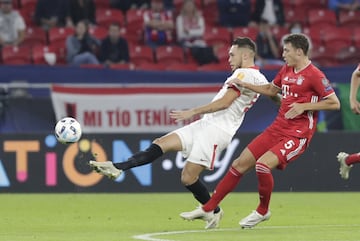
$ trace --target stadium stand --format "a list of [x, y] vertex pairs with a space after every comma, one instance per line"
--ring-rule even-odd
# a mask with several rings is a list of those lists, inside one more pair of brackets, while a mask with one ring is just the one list
[[97, 9], [96, 12], [96, 18], [97, 24], [103, 27], [108, 28], [108, 27], [111, 23], [116, 22], [122, 25], [126, 24], [125, 23], [125, 18], [121, 10], [113, 9]]
[[31, 64], [31, 55], [30, 50], [31, 49], [26, 46], [6, 46], [2, 48], [2, 60], [4, 64], [17, 65], [27, 64]]
[[144, 63], [154, 63], [154, 55], [153, 50], [152, 48], [148, 46], [134, 45], [129, 45], [129, 50], [130, 58], [131, 62], [137, 65]]
[[160, 46], [156, 48], [155, 53], [157, 63], [171, 64], [176, 63], [184, 63], [185, 61], [184, 52], [182, 48], [178, 46]]
[[[327, 8], [327, 0], [283, 0], [287, 24], [299, 21], [304, 27], [303, 32], [311, 38], [313, 49], [313, 57], [320, 66], [332, 66], [340, 64], [353, 64], [358, 62], [359, 57], [357, 53], [360, 47], [360, 31], [357, 27], [360, 23], [360, 11], [341, 11], [336, 19], [336, 14]], [[122, 27], [122, 35], [129, 43], [131, 62], [135, 64], [137, 69], [144, 63], [155, 63], [156, 59], [159, 63], [168, 62], [174, 62], [173, 68], [181, 71], [187, 67], [192, 70], [196, 62], [185, 48], [182, 52], [181, 58], [178, 50], [167, 52], [164, 47], [157, 49], [151, 49], [144, 45], [143, 18], [143, 9], [129, 9], [124, 15], [122, 11], [111, 7], [110, 0], [94, 0], [97, 10], [96, 9], [97, 26], [90, 27], [90, 33], [100, 40], [107, 36], [107, 27], [112, 22], [119, 22]], [[48, 51], [55, 51], [57, 55], [57, 64], [65, 64], [65, 52], [64, 48], [66, 37], [74, 33], [73, 28], [55, 28], [45, 31], [34, 24], [33, 17], [37, 0], [13, 0], [13, 5], [24, 18], [27, 27], [25, 40], [17, 49], [27, 48], [22, 56], [14, 49], [4, 48], [1, 54], [4, 64], [11, 63], [19, 64], [24, 63], [47, 64], [42, 56]], [[210, 46], [222, 44], [216, 48], [216, 54], [219, 60], [227, 65], [228, 53], [228, 46], [232, 39], [238, 36], [247, 36], [255, 40], [259, 29], [251, 27], [240, 27], [226, 28], [219, 26], [218, 0], [195, 0], [197, 7], [201, 10], [206, 22], [206, 31], [204, 38]], [[278, 41], [289, 31], [284, 27], [273, 27], [272, 31]], [[182, 6], [183, 0], [173, 0], [174, 16], [178, 14]], [[208, 66], [200, 66], [205, 72], [212, 66], [214, 70], [219, 69], [221, 64], [212, 64]], [[109, 68], [134, 69], [129, 66], [109, 66]], [[254, 8], [256, 0], [251, 0], [252, 9]], [[8, 57], [9, 53], [13, 53], [14, 57]], [[178, 49], [176, 45], [170, 49]], [[146, 69], [151, 65], [144, 65]], [[27, 57], [27, 53], [32, 54]]]
[[221, 45], [228, 45], [231, 39], [231, 34], [227, 28], [225, 27], [211, 27], [205, 29], [204, 38], [205, 42], [210, 46]]
[[26, 30], [26, 35], [23, 43], [22, 44], [23, 46], [27, 46], [31, 47], [37, 45], [45, 45], [47, 42], [47, 33], [42, 28], [38, 27], [27, 27]]

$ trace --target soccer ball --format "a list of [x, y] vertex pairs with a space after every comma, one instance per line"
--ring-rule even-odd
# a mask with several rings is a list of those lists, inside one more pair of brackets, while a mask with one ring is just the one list
[[71, 143], [77, 142], [81, 137], [82, 133], [82, 131], [80, 123], [75, 119], [71, 117], [66, 117], [58, 121], [55, 127], [55, 136], [59, 142], [66, 144]]

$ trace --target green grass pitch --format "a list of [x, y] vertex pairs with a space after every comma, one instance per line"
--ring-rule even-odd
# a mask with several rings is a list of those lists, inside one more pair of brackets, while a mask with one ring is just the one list
[[0, 194], [0, 240], [5, 241], [125, 241], [129, 240], [178, 241], [208, 241], [212, 240], [221, 241], [244, 240], [287, 241], [360, 240], [360, 193], [273, 193], [271, 206], [272, 216], [270, 220], [262, 223], [252, 229], [241, 229], [238, 224], [239, 220], [248, 214], [255, 208], [258, 202], [258, 193], [233, 193], [222, 202], [222, 206], [225, 212], [220, 229], [212, 231], [203, 231], [204, 223], [200, 221], [184, 221], [178, 216], [180, 212], [191, 210], [197, 206], [190, 193], [160, 193], [150, 194]]

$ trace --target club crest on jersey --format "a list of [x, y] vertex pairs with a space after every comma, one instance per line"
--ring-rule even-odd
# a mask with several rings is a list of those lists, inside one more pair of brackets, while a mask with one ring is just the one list
[[303, 81], [304, 81], [304, 77], [303, 76], [299, 76], [297, 80], [296, 81], [297, 86], [298, 85], [302, 85]]

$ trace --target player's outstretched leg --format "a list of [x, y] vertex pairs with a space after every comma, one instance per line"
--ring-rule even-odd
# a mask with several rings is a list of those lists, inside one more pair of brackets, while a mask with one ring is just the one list
[[114, 180], [121, 175], [122, 171], [122, 170], [117, 169], [113, 164], [113, 163], [109, 161], [103, 162], [99, 162], [90, 160], [89, 163], [90, 167], [92, 167], [94, 171], [95, 171], [104, 175], [113, 180]]
[[348, 159], [349, 154], [344, 152], [339, 152], [337, 156], [337, 159], [340, 165], [339, 172], [340, 176], [344, 179], [348, 179], [349, 177], [349, 173], [352, 167], [352, 165], [348, 165], [346, 162], [347, 157]]
[[142, 151], [136, 153], [125, 162], [119, 163], [113, 163], [109, 161], [104, 162], [90, 161], [89, 164], [93, 169], [93, 170], [106, 176], [113, 180], [120, 176], [122, 172], [131, 168], [139, 166], [145, 165], [154, 161], [159, 157], [163, 155], [163, 152], [159, 145], [152, 143], [146, 150]]

